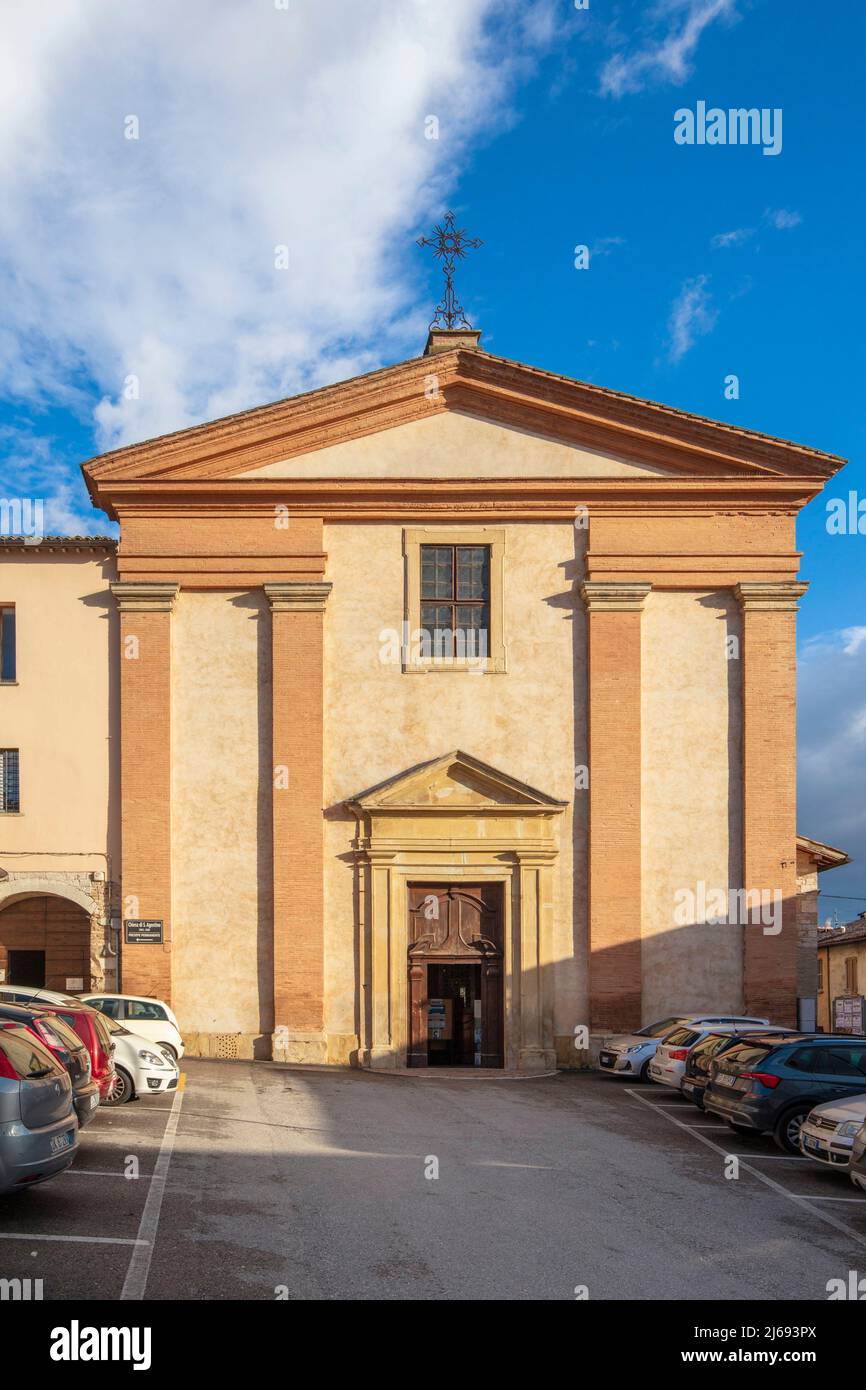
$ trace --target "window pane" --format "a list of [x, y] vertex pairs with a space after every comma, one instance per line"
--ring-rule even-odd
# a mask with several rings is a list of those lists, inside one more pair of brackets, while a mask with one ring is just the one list
[[429, 655], [435, 657], [449, 657], [453, 656], [452, 606], [447, 604], [426, 604], [422, 604], [421, 623], [422, 629], [428, 634], [429, 648]]
[[7, 812], [18, 812], [20, 808], [19, 781], [19, 754], [17, 749], [5, 749], [0, 751], [0, 811]]
[[488, 623], [488, 609], [486, 604], [466, 605], [456, 605], [457, 647], [457, 655], [468, 657], [487, 657], [489, 650]]
[[459, 546], [457, 550], [457, 599], [487, 599], [489, 595], [488, 590], [489, 548], [485, 546]]
[[13, 682], [16, 678], [15, 641], [15, 608], [9, 607], [0, 609], [0, 680]]
[[421, 546], [421, 599], [451, 599], [453, 595], [452, 575], [453, 569], [453, 546]]

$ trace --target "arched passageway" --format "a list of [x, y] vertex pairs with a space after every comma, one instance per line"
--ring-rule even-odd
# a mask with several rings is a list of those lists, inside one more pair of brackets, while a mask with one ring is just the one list
[[61, 991], [76, 988], [87, 990], [92, 987], [90, 951], [91, 928], [90, 918], [81, 906], [65, 898], [46, 894], [22, 897], [0, 907], [0, 974], [6, 984], [35, 985]]

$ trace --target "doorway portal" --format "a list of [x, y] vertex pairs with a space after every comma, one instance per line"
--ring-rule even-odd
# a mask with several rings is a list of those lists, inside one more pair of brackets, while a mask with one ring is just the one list
[[407, 1060], [408, 1066], [474, 1066], [500, 1069], [504, 1064], [503, 934], [500, 883], [481, 885], [410, 885], [409, 895], [408, 999], [409, 1003], [409, 1041]]
[[9, 950], [8, 955], [8, 983], [12, 985], [25, 985], [44, 988], [46, 980], [46, 952], [37, 950]]

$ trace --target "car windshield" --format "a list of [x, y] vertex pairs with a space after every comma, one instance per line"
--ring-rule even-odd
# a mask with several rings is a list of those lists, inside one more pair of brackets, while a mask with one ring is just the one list
[[712, 1056], [721, 1048], [728, 1039], [728, 1035], [710, 1034], [695, 1046], [694, 1053], [704, 1055]]
[[691, 1047], [700, 1037], [700, 1032], [684, 1027], [679, 1027], [672, 1032], [665, 1040], [666, 1044], [677, 1046], [682, 1046]]
[[0, 1025], [0, 1048], [20, 1080], [37, 1079], [53, 1073], [63, 1073], [62, 1069], [53, 1055], [33, 1034], [29, 1029], [17, 1024]]
[[749, 1069], [753, 1069], [763, 1063], [773, 1050], [771, 1048], [747, 1043], [741, 1041], [729, 1049], [724, 1058], [724, 1064], [731, 1064]]
[[110, 1034], [114, 1034], [128, 1036], [130, 1032], [114, 1019], [107, 1015], [102, 1015], [101, 1017]]
[[671, 1017], [649, 1025], [637, 1031], [636, 1036], [654, 1038], [663, 1037], [683, 1021], [678, 1017]]
[[68, 1051], [79, 1051], [84, 1045], [81, 1039], [70, 1025], [60, 1016], [56, 1014], [43, 1015]]

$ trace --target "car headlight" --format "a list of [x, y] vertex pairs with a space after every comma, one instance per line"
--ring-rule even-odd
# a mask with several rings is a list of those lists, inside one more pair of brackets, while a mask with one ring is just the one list
[[630, 1055], [634, 1053], [639, 1052], [647, 1045], [641, 1044], [628, 1047], [625, 1054]]
[[156, 1055], [150, 1051], [144, 1050], [140, 1050], [138, 1055], [147, 1065], [164, 1068], [166, 1064], [164, 1058]]
[[859, 1132], [861, 1125], [861, 1121], [850, 1121], [842, 1124], [837, 1130], [837, 1137], [842, 1137], [846, 1138], [855, 1136]]

